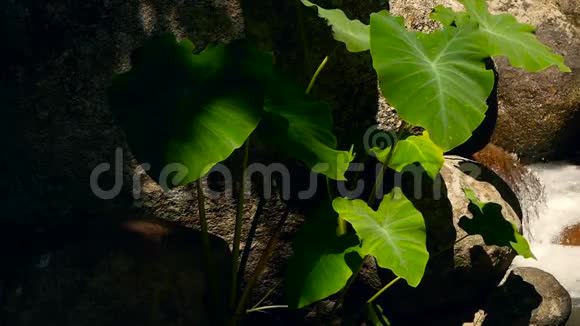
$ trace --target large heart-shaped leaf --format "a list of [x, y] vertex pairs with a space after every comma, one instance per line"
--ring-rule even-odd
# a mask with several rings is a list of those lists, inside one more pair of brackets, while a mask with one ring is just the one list
[[331, 26], [335, 40], [345, 43], [347, 50], [351, 52], [359, 52], [369, 50], [370, 46], [369, 43], [370, 33], [369, 26], [358, 20], [350, 20], [341, 9], [333, 9], [331, 10], [325, 9], [307, 0], [301, 0], [304, 5], [308, 7], [314, 7], [317, 9], [319, 17], [326, 19], [329, 26]]
[[486, 69], [483, 61], [488, 54], [480, 47], [485, 44], [485, 35], [478, 30], [476, 24], [464, 25], [460, 28], [449, 26], [429, 34], [407, 31], [402, 18], [389, 16], [386, 12], [371, 15], [371, 51], [374, 67], [378, 74], [382, 92], [401, 117], [409, 123], [423, 127], [428, 130], [432, 140], [445, 151], [450, 150], [466, 141], [483, 120], [487, 109], [486, 100], [492, 90], [494, 82], [493, 72]]
[[423, 216], [404, 195], [400, 188], [394, 188], [392, 192], [384, 196], [377, 211], [372, 210], [363, 200], [350, 200], [346, 198], [336, 198], [333, 202], [334, 209], [341, 218], [351, 223], [362, 243], [360, 252], [365, 255], [371, 255], [375, 257], [380, 267], [389, 269], [396, 275], [406, 280], [409, 285], [416, 287], [422, 279], [429, 256], [426, 246], [426, 231]]
[[301, 308], [327, 297], [341, 290], [353, 274], [352, 270], [358, 267], [363, 259], [356, 253], [360, 249], [358, 240], [355, 234], [347, 234], [339, 237], [336, 232], [338, 216], [329, 202], [325, 202], [320, 207], [309, 214], [305, 222], [294, 238], [293, 245], [293, 255], [289, 260], [286, 281], [289, 306], [293, 308]]
[[507, 220], [503, 217], [501, 205], [492, 202], [486, 203], [480, 201], [472, 190], [466, 188], [464, 191], [466, 196], [470, 201], [468, 208], [473, 217], [472, 219], [464, 216], [460, 219], [458, 225], [470, 235], [481, 235], [486, 245], [509, 246], [525, 258], [535, 258], [526, 239], [519, 233], [515, 225]]
[[[255, 51], [240, 43], [209, 48], [197, 55], [193, 54], [193, 45], [187, 40], [179, 42], [171, 35], [165, 35], [151, 41], [133, 54], [131, 70], [116, 77], [109, 92], [111, 108], [117, 120], [123, 128], [133, 153], [139, 161], [151, 164], [150, 175], [162, 184], [171, 187], [195, 181], [205, 174], [212, 166], [228, 157], [235, 149], [240, 147], [257, 126], [262, 116], [263, 98], [259, 80], [252, 74], [262, 73], [272, 66], [272, 57]], [[177, 173], [178, 179], [166, 180], [170, 173]]]
[[502, 55], [508, 58], [512, 66], [522, 68], [533, 72], [542, 70], [554, 65], [564, 72], [571, 72], [570, 68], [565, 65], [562, 56], [552, 53], [550, 49], [537, 40], [534, 27], [527, 24], [521, 24], [511, 15], [507, 14], [493, 15], [489, 13], [485, 0], [460, 0], [473, 20], [477, 22], [481, 31], [485, 32], [488, 38], [488, 42], [484, 48], [490, 56], [495, 56]]
[[[444, 153], [437, 145], [432, 142], [427, 132], [422, 135], [416, 136], [411, 136], [403, 140], [398, 141], [394, 152], [389, 163], [389, 167], [396, 171], [401, 172], [409, 165], [415, 163], [419, 163], [431, 178], [435, 178], [444, 164]], [[387, 160], [390, 151], [392, 146], [383, 149], [375, 147], [370, 150], [376, 155], [378, 160], [384, 164]]]

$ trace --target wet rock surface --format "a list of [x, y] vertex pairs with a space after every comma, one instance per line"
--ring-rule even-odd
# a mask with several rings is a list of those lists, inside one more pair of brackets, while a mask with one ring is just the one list
[[580, 224], [575, 224], [577, 225], [572, 225], [565, 228], [560, 234], [556, 240], [560, 244], [568, 246], [580, 246]]

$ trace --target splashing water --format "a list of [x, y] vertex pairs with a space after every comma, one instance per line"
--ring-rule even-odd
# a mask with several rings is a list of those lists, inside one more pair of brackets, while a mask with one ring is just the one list
[[[573, 300], [573, 313], [567, 325], [580, 325], [580, 246], [568, 246], [560, 245], [560, 234], [566, 227], [580, 223], [580, 166], [563, 163], [548, 163], [529, 166], [532, 172], [523, 184], [528, 189], [515, 189], [525, 213], [523, 227], [523, 234], [529, 241], [537, 260], [518, 257], [513, 261], [513, 266], [530, 266], [539, 268], [552, 274], [569, 292]], [[536, 176], [544, 187], [538, 186], [530, 180]]]

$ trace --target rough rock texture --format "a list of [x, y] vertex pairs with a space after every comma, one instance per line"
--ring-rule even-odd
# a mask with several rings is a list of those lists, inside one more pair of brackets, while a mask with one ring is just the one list
[[[3, 53], [9, 57], [8, 65], [0, 74], [0, 87], [9, 97], [3, 97], [2, 142], [3, 150], [1, 154], [3, 186], [0, 195], [2, 202], [8, 213], [3, 217], [18, 220], [34, 217], [43, 221], [58, 222], [57, 217], [71, 217], [77, 212], [105, 211], [112, 207], [132, 207], [135, 195], [143, 200], [142, 189], [160, 200], [152, 200], [145, 205], [154, 213], [175, 219], [191, 215], [190, 202], [183, 200], [184, 190], [162, 195], [157, 187], [141, 187], [139, 176], [146, 181], [126, 146], [122, 134], [113, 121], [107, 105], [106, 90], [114, 74], [129, 69], [131, 52], [151, 36], [170, 31], [181, 37], [188, 37], [200, 48], [212, 42], [226, 41], [242, 37], [244, 28], [240, 5], [237, 1], [182, 1], [164, 0], [142, 1], [92, 0], [79, 3], [69, 1], [52, 3], [25, 0], [4, 2], [0, 7], [0, 34], [10, 47]], [[99, 177], [98, 184], [104, 190], [117, 190], [106, 201], [96, 196], [90, 185], [91, 172], [102, 163], [111, 164], [115, 172], [108, 171]]]
[[[577, 0], [521, 0], [517, 1], [494, 0], [487, 1], [491, 12], [495, 14], [506, 13], [514, 15], [520, 22], [531, 24], [537, 27], [537, 35], [539, 40], [552, 48], [555, 52], [564, 56], [566, 64], [572, 69], [572, 73], [562, 73], [553, 67], [538, 73], [531, 73], [512, 68], [504, 57], [495, 60], [500, 78], [499, 87], [499, 118], [492, 142], [520, 155], [522, 159], [531, 160], [542, 158], [565, 158], [576, 157], [578, 150], [575, 141], [577, 137], [577, 126], [580, 119], [580, 52], [579, 5]], [[427, 17], [436, 5], [441, 4], [461, 11], [462, 6], [453, 0], [391, 0], [391, 13], [406, 17], [408, 27], [425, 32], [429, 32], [440, 26]]]
[[[318, 79], [313, 91], [315, 95], [327, 101], [333, 110], [335, 129], [340, 149], [348, 149], [354, 143], [356, 153], [365, 152], [361, 147], [365, 130], [376, 124], [374, 117], [377, 111], [378, 100], [376, 74], [372, 67], [372, 61], [369, 52], [351, 53], [347, 51], [345, 45], [332, 39], [332, 33], [325, 20], [318, 17], [316, 10], [302, 6], [298, 1], [242, 0], [243, 5], [247, 36], [266, 48], [273, 49], [279, 67], [300, 82], [306, 87], [310, 79], [325, 56], [329, 56], [328, 62]], [[367, 24], [370, 19], [370, 14], [388, 8], [388, 1], [380, 0], [368, 1], [346, 0], [342, 1], [322, 0], [315, 2], [325, 8], [330, 9], [339, 7], [344, 10], [347, 16], [352, 19], [358, 19]]]
[[[213, 42], [226, 42], [245, 36], [240, 1], [204, 0], [105, 0], [41, 2], [30, 0], [4, 1], [0, 4], [0, 34], [4, 41], [3, 54], [7, 63], [0, 71], [0, 107], [3, 114], [0, 131], [0, 180], [0, 199], [3, 209], [0, 219], [4, 228], [8, 222], [26, 228], [30, 226], [73, 229], [84, 225], [79, 220], [98, 222], [112, 217], [112, 212], [124, 218], [131, 215], [135, 209], [142, 215], [159, 217], [197, 228], [197, 207], [193, 186], [182, 187], [165, 192], [146, 175], [132, 156], [121, 131], [114, 122], [107, 103], [106, 90], [113, 76], [130, 68], [130, 53], [150, 37], [171, 31], [179, 37], [189, 37], [200, 49]], [[222, 194], [206, 199], [211, 232], [231, 241], [236, 200], [231, 195]], [[263, 247], [268, 232], [279, 216], [280, 204], [275, 202], [266, 208], [264, 222], [258, 230], [259, 238], [253, 246], [258, 250]], [[34, 241], [37, 234], [31, 230], [22, 234], [33, 255], [47, 244]], [[254, 197], [249, 196], [246, 213], [249, 218], [255, 209]], [[100, 165], [106, 171], [92, 181], [91, 174]], [[286, 240], [293, 228], [283, 230], [282, 238]], [[30, 268], [30, 261], [23, 261], [19, 268]], [[278, 273], [284, 266], [274, 260]], [[255, 262], [256, 254], [250, 258], [250, 267]], [[157, 132], [153, 124], [150, 132]], [[292, 214], [287, 225], [292, 225]]]
[[484, 325], [505, 325], [522, 326], [526, 325], [543, 326], [565, 326], [571, 312], [571, 299], [569, 294], [552, 275], [539, 269], [531, 267], [518, 267], [513, 270], [488, 299], [487, 315]]
[[[37, 262], [34, 269], [21, 276], [23, 281], [9, 288], [5, 296], [6, 301], [0, 309], [0, 324], [5, 325], [120, 325], [213, 325], [224, 324], [224, 313], [227, 309], [227, 297], [221, 294], [228, 293], [231, 255], [226, 243], [217, 237], [210, 238], [211, 256], [213, 260], [211, 279], [205, 272], [199, 232], [158, 219], [139, 219], [108, 225], [102, 222], [87, 229], [61, 227], [50, 231], [53, 241], [69, 242], [62, 249], [50, 251]], [[33, 230], [11, 228], [11, 232], [24, 236]], [[3, 253], [7, 245], [14, 250], [20, 249], [3, 239]], [[210, 288], [210, 279], [217, 288]], [[20, 268], [17, 273], [25, 273]], [[45, 249], [51, 244], [45, 243]]]
[[556, 239], [559, 243], [563, 245], [578, 246], [580, 245], [580, 225], [578, 224], [574, 224], [576, 225], [571, 225], [565, 228], [558, 237], [558, 239]]
[[[467, 208], [468, 201], [463, 192], [464, 188], [473, 189], [481, 201], [499, 203], [502, 207], [502, 212], [505, 218], [520, 228], [521, 210], [515, 196], [506, 183], [494, 173], [476, 162], [457, 157], [449, 156], [441, 172], [442, 177], [433, 182], [423, 175], [423, 179], [411, 180], [409, 176], [403, 178], [404, 191], [406, 195], [422, 213], [426, 221], [428, 249], [431, 255], [423, 281], [416, 289], [409, 287], [403, 282], [399, 282], [383, 295], [382, 302], [389, 317], [401, 322], [410, 320], [418, 324], [429, 321], [432, 325], [450, 325], [450, 318], [455, 318], [455, 322], [469, 320], [482, 300], [482, 294], [490, 292], [504, 275], [516, 254], [511, 248], [485, 245], [480, 235], [468, 236], [454, 245], [455, 241], [467, 235], [457, 224], [462, 216], [472, 217]], [[415, 193], [407, 185], [417, 184], [420, 180], [420, 193]], [[384, 283], [393, 277], [385, 275]], [[416, 314], [415, 311], [422, 311], [427, 314]], [[431, 320], [436, 314], [437, 323]]]
[[[510, 13], [517, 17], [519, 21], [529, 23], [537, 27], [538, 39], [552, 48], [555, 52], [564, 56], [566, 64], [572, 69], [572, 73], [562, 73], [553, 67], [538, 73], [530, 73], [510, 67], [506, 59], [497, 60], [500, 73], [500, 115], [493, 141], [499, 145], [518, 154], [524, 159], [555, 158], [571, 158], [576, 156], [578, 149], [577, 142], [578, 122], [580, 118], [580, 28], [577, 21], [580, 17], [577, 11], [579, 5], [577, 1], [522, 1], [515, 2], [504, 1], [491, 2], [491, 10]], [[514, 134], [514, 130], [520, 131]]]

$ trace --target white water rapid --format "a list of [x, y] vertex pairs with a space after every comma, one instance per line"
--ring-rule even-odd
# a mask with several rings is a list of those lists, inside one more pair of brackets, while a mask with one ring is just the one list
[[580, 326], [580, 246], [565, 246], [558, 244], [561, 231], [568, 226], [580, 224], [580, 166], [566, 163], [533, 164], [530, 169], [535, 173], [544, 187], [544, 191], [538, 191], [534, 196], [538, 198], [520, 199], [523, 208], [535, 201], [537, 214], [528, 214], [527, 219], [524, 224], [524, 235], [530, 242], [532, 250], [538, 260], [517, 258], [512, 265], [516, 266], [533, 266], [548, 272], [555, 276], [558, 280], [568, 291], [572, 297], [574, 305], [572, 315], [568, 323], [569, 326]]

